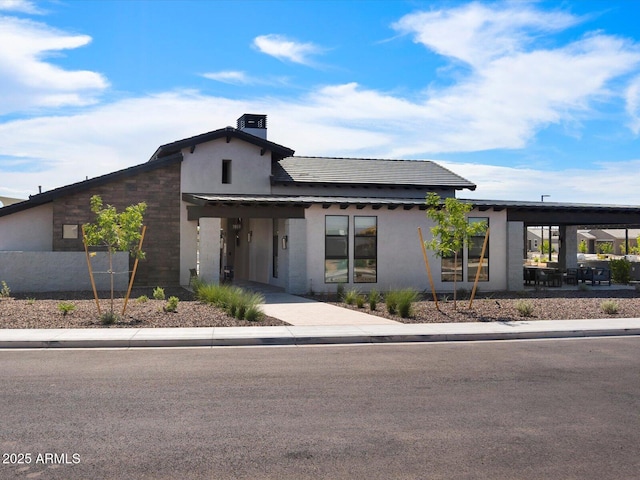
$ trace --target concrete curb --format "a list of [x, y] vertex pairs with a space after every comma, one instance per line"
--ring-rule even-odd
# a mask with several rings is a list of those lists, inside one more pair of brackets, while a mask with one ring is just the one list
[[640, 319], [616, 319], [485, 323], [422, 324], [336, 326], [221, 327], [211, 328], [159, 328], [115, 329], [66, 329], [32, 330], [12, 329], [0, 330], [0, 349], [136, 348], [155, 347], [191, 347], [333, 345], [345, 344], [474, 341], [624, 336], [640, 336]]

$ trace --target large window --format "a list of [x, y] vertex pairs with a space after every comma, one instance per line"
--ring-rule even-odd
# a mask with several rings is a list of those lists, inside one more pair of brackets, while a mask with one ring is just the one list
[[[484, 233], [471, 237], [468, 244], [467, 273], [467, 277], [468, 281], [474, 281], [477, 273], [485, 237], [485, 233]], [[479, 281], [489, 281], [489, 241], [485, 250], [482, 265], [480, 271]], [[488, 226], [489, 219], [480, 217], [477, 218], [471, 217], [468, 220], [470, 224], [475, 223], [484, 223]]]
[[377, 217], [373, 216], [356, 216], [354, 219], [354, 283], [373, 283], [377, 282]]
[[335, 283], [348, 282], [349, 262], [348, 248], [349, 228], [349, 216], [325, 216], [325, 283]]

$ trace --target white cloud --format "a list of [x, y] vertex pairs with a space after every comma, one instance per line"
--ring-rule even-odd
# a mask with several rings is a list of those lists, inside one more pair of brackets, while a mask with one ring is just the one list
[[311, 65], [312, 63], [310, 56], [321, 53], [322, 49], [318, 46], [312, 43], [301, 43], [290, 39], [282, 35], [274, 34], [269, 34], [255, 37], [253, 45], [261, 52], [274, 57], [280, 60], [287, 60], [296, 63], [307, 65]]
[[407, 15], [393, 25], [396, 30], [402, 33], [414, 35], [415, 41], [423, 44], [430, 49], [441, 55], [454, 58], [479, 68], [492, 60], [519, 53], [535, 38], [537, 33], [552, 32], [565, 29], [580, 22], [580, 18], [561, 12], [543, 12], [532, 8], [525, 2], [489, 6], [474, 2], [457, 8], [427, 12], [419, 12]]
[[107, 80], [99, 73], [88, 71], [68, 71], [42, 59], [47, 55], [58, 51], [72, 49], [87, 45], [92, 39], [87, 35], [69, 35], [41, 23], [0, 15], [0, 44], [12, 47], [0, 49], [0, 82], [4, 88], [0, 100], [0, 115], [43, 107], [52, 107], [85, 105], [94, 103], [98, 94], [108, 86]]
[[630, 117], [629, 127], [635, 135], [640, 134], [640, 76], [636, 76], [630, 83], [626, 91], [625, 100], [626, 98], [626, 110]]
[[222, 71], [218, 72], [211, 72], [202, 74], [203, 77], [212, 80], [230, 84], [241, 85], [245, 85], [252, 84], [253, 80], [244, 72], [240, 71]]
[[31, 14], [41, 14], [45, 13], [33, 2], [28, 0], [0, 0], [0, 11], [4, 11], [24, 13]]
[[[640, 160], [630, 160], [628, 161], [615, 161], [599, 165], [591, 169], [571, 169], [561, 168], [551, 171], [546, 171], [530, 168], [517, 168], [476, 164], [438, 161], [438, 163], [463, 176], [477, 185], [476, 191], [461, 191], [458, 196], [462, 198], [490, 200], [494, 199], [529, 201], [540, 201], [541, 195], [550, 195], [545, 201], [629, 205], [640, 205], [640, 192], [637, 188], [636, 171], [640, 170]], [[607, 192], [604, 196], [594, 197], [594, 191]]]

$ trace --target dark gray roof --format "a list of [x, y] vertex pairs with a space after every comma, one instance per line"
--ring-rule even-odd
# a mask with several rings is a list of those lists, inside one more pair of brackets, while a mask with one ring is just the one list
[[225, 138], [228, 143], [233, 138], [248, 142], [260, 147], [265, 151], [267, 150], [271, 151], [276, 160], [285, 157], [290, 156], [294, 154], [294, 150], [248, 133], [231, 127], [224, 128], [176, 141], [160, 146], [150, 159], [153, 160], [178, 153], [183, 149], [189, 147], [193, 148], [200, 144], [221, 138]]
[[476, 185], [432, 161], [349, 158], [317, 157], [304, 157], [292, 156], [283, 159], [274, 165], [272, 181], [275, 184], [335, 184], [390, 186], [416, 187], [423, 189], [428, 187], [461, 189], [466, 188], [474, 190]]

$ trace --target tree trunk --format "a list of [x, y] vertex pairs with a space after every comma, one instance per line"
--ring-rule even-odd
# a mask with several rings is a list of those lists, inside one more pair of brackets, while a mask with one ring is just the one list
[[112, 316], [113, 316], [114, 308], [114, 276], [113, 267], [112, 252], [110, 248], [108, 251], [109, 263], [110, 285], [111, 302], [111, 306], [110, 311]]
[[454, 290], [453, 294], [454, 302], [454, 310], [457, 310], [457, 286], [456, 288], [457, 282], [457, 263], [458, 255], [457, 257], [457, 252], [458, 251], [454, 252]]

